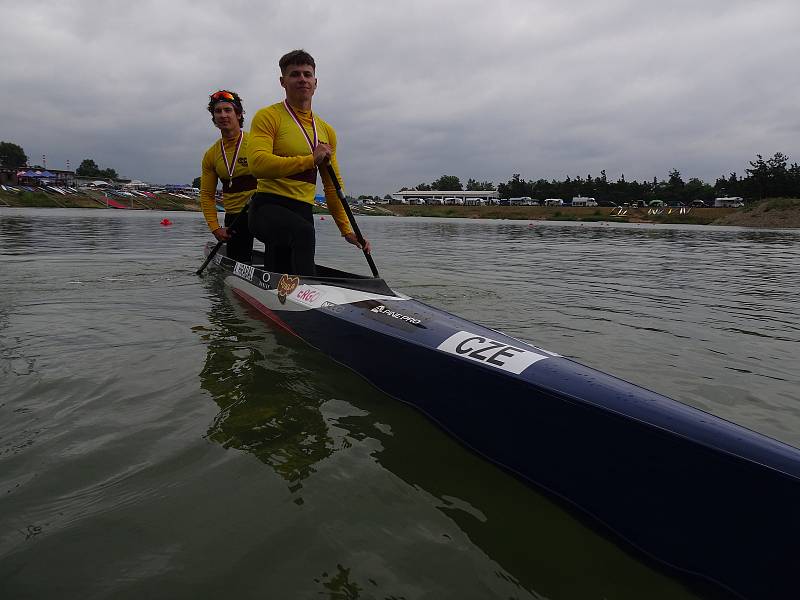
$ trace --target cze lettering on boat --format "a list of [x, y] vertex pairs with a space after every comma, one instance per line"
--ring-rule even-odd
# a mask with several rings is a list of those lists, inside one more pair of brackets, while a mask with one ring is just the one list
[[234, 274], [248, 281], [251, 281], [253, 277], [255, 271], [253, 266], [237, 262], [235, 265], [233, 270]]
[[441, 343], [437, 348], [442, 351], [512, 373], [519, 374], [532, 364], [549, 357], [466, 331], [461, 331], [454, 334]]

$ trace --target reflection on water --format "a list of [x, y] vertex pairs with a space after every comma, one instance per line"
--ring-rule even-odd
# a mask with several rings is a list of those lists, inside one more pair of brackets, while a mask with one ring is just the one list
[[[310, 374], [298, 357], [298, 343], [286, 338], [283, 345], [271, 347], [268, 356], [264, 348], [265, 330], [257, 331], [252, 322], [243, 318], [234, 311], [221, 280], [217, 278], [211, 282], [212, 291], [219, 299], [214, 299], [208, 316], [212, 329], [201, 332], [208, 347], [208, 357], [200, 375], [202, 387], [210, 393], [221, 410], [208, 430], [208, 438], [227, 448], [246, 450], [271, 467], [290, 484], [292, 491], [299, 491], [303, 480], [313, 472], [313, 465], [326, 458], [335, 450], [320, 408], [325, 400], [310, 393], [312, 389], [308, 382]], [[295, 502], [303, 502], [299, 494]]]

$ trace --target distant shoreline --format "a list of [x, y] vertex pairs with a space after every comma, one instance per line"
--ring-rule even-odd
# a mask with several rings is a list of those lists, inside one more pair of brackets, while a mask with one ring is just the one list
[[[466, 206], [390, 205], [351, 205], [356, 215], [491, 219], [592, 222], [647, 223], [713, 225], [791, 229], [800, 228], [800, 199], [768, 199], [747, 208], [692, 208], [682, 210], [667, 207], [656, 209], [646, 208], [526, 206]], [[87, 190], [80, 194], [62, 195], [39, 192], [14, 193], [0, 190], [0, 207], [79, 208], [108, 208], [103, 191]], [[133, 197], [126, 200], [114, 197], [116, 204], [125, 204], [128, 210], [200, 211], [199, 200], [162, 193], [152, 198]], [[315, 212], [326, 214], [325, 208], [315, 206]]]
[[[656, 209], [651, 208], [522, 206], [472, 206], [384, 205], [379, 208], [398, 216], [416, 216], [454, 218], [466, 218], [594, 222], [645, 223], [712, 225], [791, 229], [800, 228], [800, 199], [770, 199], [746, 208], [693, 208], [681, 210], [667, 207]], [[363, 207], [360, 214], [369, 214], [368, 207]]]

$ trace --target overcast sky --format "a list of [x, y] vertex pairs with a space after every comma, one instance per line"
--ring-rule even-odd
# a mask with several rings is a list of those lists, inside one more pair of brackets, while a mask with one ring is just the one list
[[86, 157], [127, 177], [160, 183], [186, 183], [199, 175], [202, 154], [218, 135], [205, 109], [209, 92], [221, 88], [235, 89], [244, 98], [247, 130], [255, 110], [282, 99], [277, 60], [287, 50], [303, 47], [316, 58], [319, 83], [313, 106], [338, 131], [339, 159], [349, 193], [381, 195], [447, 174], [499, 183], [518, 173], [526, 179], [597, 175], [605, 168], [609, 179], [665, 179], [670, 169], [713, 183], [717, 176], [744, 169], [757, 153], [770, 156], [779, 151], [800, 163], [800, 2], [796, 0], [410, 0], [115, 1], [0, 0], [0, 54], [5, 60], [0, 74], [5, 108], [0, 117], [0, 140], [20, 144], [35, 165], [45, 153], [50, 168], [76, 167]]

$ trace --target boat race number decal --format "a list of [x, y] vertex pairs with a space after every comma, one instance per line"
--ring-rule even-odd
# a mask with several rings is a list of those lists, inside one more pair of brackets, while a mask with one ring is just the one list
[[286, 300], [286, 296], [292, 293], [296, 289], [299, 284], [299, 277], [295, 276], [290, 276], [286, 274], [283, 274], [280, 279], [278, 285], [278, 299], [283, 304]]
[[439, 345], [438, 349], [473, 361], [514, 373], [519, 374], [532, 364], [548, 357], [466, 331], [460, 331], [447, 339]]
[[254, 274], [254, 268], [253, 266], [237, 262], [235, 265], [233, 270], [234, 274], [248, 281], [251, 281]]

